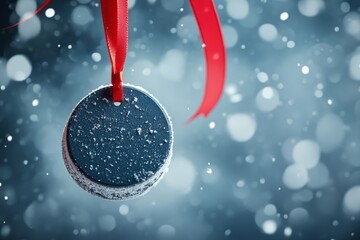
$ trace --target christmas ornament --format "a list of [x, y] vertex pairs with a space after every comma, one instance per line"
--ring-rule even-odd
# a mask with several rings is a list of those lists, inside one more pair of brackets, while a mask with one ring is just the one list
[[66, 166], [73, 179], [84, 189], [89, 192], [108, 199], [126, 199], [140, 195], [144, 193], [159, 181], [169, 165], [172, 153], [173, 135], [171, 123], [165, 110], [156, 99], [143, 89], [128, 85], [123, 85], [124, 100], [120, 103], [112, 102], [113, 88], [109, 86], [102, 87], [89, 94], [80, 102], [72, 113], [64, 131], [63, 140], [63, 154]]
[[172, 127], [168, 114], [155, 98], [143, 89], [128, 85], [123, 85], [122, 74], [125, 61], [128, 41], [128, 10], [127, 1], [116, 1], [102, 0], [101, 5], [105, 32], [112, 68], [112, 85], [101, 88], [90, 94], [79, 103], [71, 115], [63, 135], [63, 154], [68, 171], [79, 186], [91, 193], [95, 194], [108, 199], [128, 199], [143, 194], [158, 182], [168, 168], [171, 157], [173, 141]]

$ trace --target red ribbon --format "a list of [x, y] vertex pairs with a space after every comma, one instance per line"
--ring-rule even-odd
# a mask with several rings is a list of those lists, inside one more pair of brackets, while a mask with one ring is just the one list
[[46, 6], [50, 4], [52, 0], [45, 0], [45, 2], [34, 12], [25, 18], [22, 19], [18, 22], [6, 27], [1, 29], [2, 30], [6, 30], [17, 26], [33, 17], [43, 10]]
[[207, 117], [217, 104], [219, 101], [222, 95], [225, 82], [226, 64], [226, 53], [220, 23], [213, 0], [190, 0], [191, 5], [200, 31], [205, 50], [206, 68], [206, 84], [205, 93], [201, 105], [195, 114], [186, 122], [189, 123], [201, 115]]
[[112, 67], [112, 76], [111, 80], [113, 88], [113, 96], [114, 102], [121, 102], [123, 99], [122, 82], [122, 74], [125, 62], [127, 49], [128, 45], [128, 0], [101, 0], [101, 5], [104, 28], [111, 63]]

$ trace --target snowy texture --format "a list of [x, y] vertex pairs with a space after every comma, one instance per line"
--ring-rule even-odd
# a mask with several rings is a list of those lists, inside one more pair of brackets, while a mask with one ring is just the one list
[[117, 107], [112, 101], [112, 94], [110, 86], [100, 88], [91, 93], [80, 102], [73, 112], [65, 129], [62, 144], [65, 163], [72, 177], [81, 187], [90, 192], [109, 199], [129, 199], [143, 194], [158, 182], [168, 168], [172, 154], [173, 135], [171, 123], [169, 117], [163, 108], [154, 97], [150, 96], [147, 92], [132, 86], [124, 85], [124, 101]]

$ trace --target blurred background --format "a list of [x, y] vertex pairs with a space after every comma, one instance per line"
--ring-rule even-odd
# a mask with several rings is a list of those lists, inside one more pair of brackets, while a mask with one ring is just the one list
[[[110, 83], [110, 65], [103, 30], [99, 0], [73, 0], [69, 1], [55, 1], [37, 16], [15, 28], [0, 33], [0, 239], [259, 239], [360, 239], [360, 47], [360, 1], [324, 0], [215, 0], [221, 21], [228, 55], [228, 69], [226, 87], [221, 102], [208, 118], [200, 118], [185, 127], [184, 122], [198, 109], [204, 92], [204, 61], [202, 44], [188, 0], [129, 0], [129, 48], [125, 70], [125, 82], [144, 87], [158, 99], [171, 115], [175, 132], [174, 156], [169, 171], [160, 183], [146, 195], [129, 201], [108, 201], [89, 194], [76, 185], [65, 168], [61, 153], [62, 132], [70, 113], [80, 99], [98, 86]], [[1, 0], [0, 28], [20, 20], [41, 5], [43, 0]]]

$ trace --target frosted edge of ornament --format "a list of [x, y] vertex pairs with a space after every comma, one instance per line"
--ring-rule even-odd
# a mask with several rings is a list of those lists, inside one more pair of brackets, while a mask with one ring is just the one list
[[127, 200], [141, 196], [145, 194], [158, 184], [164, 175], [168, 170], [173, 153], [174, 132], [171, 119], [166, 110], [153, 95], [143, 88], [129, 84], [122, 84], [125, 86], [139, 90], [149, 95], [160, 108], [168, 119], [169, 129], [171, 134], [170, 137], [170, 150], [162, 166], [155, 174], [145, 181], [143, 182], [128, 186], [118, 187], [112, 187], [95, 182], [84, 174], [75, 164], [71, 156], [70, 157], [67, 141], [67, 136], [68, 128], [71, 117], [79, 104], [89, 96], [100, 89], [109, 87], [112, 85], [103, 85], [92, 91], [78, 102], [78, 103], [71, 113], [63, 132], [62, 147], [62, 153], [66, 168], [74, 180], [80, 187], [88, 192], [110, 200]]

